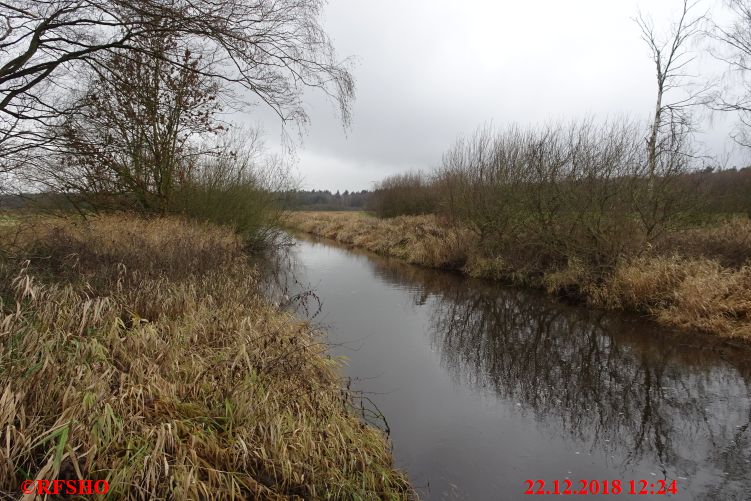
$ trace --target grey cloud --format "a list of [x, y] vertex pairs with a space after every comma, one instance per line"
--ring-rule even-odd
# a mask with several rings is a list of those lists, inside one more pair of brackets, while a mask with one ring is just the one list
[[[656, 26], [667, 26], [679, 2], [603, 2], [599, 0], [564, 2], [553, 0], [522, 2], [495, 2], [475, 0], [460, 2], [414, 0], [409, 2], [332, 0], [325, 10], [325, 23], [340, 56], [356, 56], [353, 70], [358, 84], [351, 128], [345, 134], [332, 105], [317, 93], [308, 93], [311, 123], [299, 153], [299, 168], [307, 188], [362, 189], [385, 175], [412, 168], [429, 168], [439, 162], [443, 151], [460, 135], [490, 121], [497, 125], [625, 114], [647, 118], [653, 106], [654, 82], [652, 63], [632, 18], [640, 8], [654, 16]], [[725, 119], [715, 119], [704, 138], [713, 151], [724, 148], [729, 125]], [[257, 110], [248, 119], [262, 121], [273, 140], [279, 125], [269, 113]]]

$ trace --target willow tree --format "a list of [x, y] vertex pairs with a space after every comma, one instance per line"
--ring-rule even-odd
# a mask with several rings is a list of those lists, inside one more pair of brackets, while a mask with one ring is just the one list
[[[222, 80], [272, 108], [282, 121], [305, 124], [308, 120], [302, 100], [304, 89], [312, 87], [323, 91], [338, 103], [343, 121], [347, 121], [354, 84], [345, 64], [337, 59], [331, 43], [319, 20], [324, 0], [13, 0], [0, 3], [0, 170], [22, 167], [31, 161], [29, 152], [54, 147], [56, 138], [49, 125], [76, 111], [75, 102], [68, 99], [70, 88], [75, 88], [81, 69], [88, 68], [106, 74], [113, 55], [144, 53], [186, 70]], [[179, 54], [154, 51], [138, 42], [145, 36], [161, 38], [177, 37], [195, 48], [194, 56], [216, 64], [199, 67], [187, 66]]]

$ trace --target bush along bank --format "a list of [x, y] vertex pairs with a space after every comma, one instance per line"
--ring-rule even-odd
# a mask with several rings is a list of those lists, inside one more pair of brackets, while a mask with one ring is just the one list
[[[705, 228], [696, 228], [671, 234], [670, 238], [634, 257], [618, 259], [612, 267], [601, 269], [572, 257], [561, 267], [537, 262], [539, 254], [525, 252], [525, 242], [520, 242], [514, 252], [502, 252], [485, 246], [476, 232], [435, 215], [401, 216], [389, 219], [381, 219], [363, 214], [311, 212], [290, 212], [284, 217], [287, 227], [404, 260], [413, 264], [442, 269], [456, 270], [470, 276], [547, 289], [552, 294], [571, 297], [596, 307], [646, 314], [666, 325], [700, 331], [731, 339], [751, 340], [751, 269], [745, 256], [751, 256], [751, 221], [747, 218], [737, 218]], [[720, 242], [722, 253], [714, 249]]]

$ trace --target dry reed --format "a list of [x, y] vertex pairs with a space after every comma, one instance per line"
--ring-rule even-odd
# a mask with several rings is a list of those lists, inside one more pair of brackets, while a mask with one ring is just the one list
[[89, 222], [47, 221], [4, 242], [16, 242], [0, 267], [0, 490], [18, 498], [23, 479], [108, 479], [112, 499], [404, 499], [412, 496], [405, 476], [393, 468], [389, 446], [381, 430], [363, 424], [352, 412], [352, 395], [342, 390], [337, 361], [328, 357], [320, 333], [272, 307], [258, 294], [257, 273], [243, 255], [240, 242], [230, 231], [177, 219], [145, 219], [111, 216]]
[[442, 269], [460, 269], [465, 265], [469, 256], [468, 251], [476, 240], [473, 234], [466, 230], [442, 224], [438, 218], [432, 215], [410, 216], [401, 216], [391, 219], [381, 219], [357, 213], [337, 212], [288, 212], [283, 219], [285, 224], [305, 232], [324, 237], [381, 254], [397, 257], [413, 264]]

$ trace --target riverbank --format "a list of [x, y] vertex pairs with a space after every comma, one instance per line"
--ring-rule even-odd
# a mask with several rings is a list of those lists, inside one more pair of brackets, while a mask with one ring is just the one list
[[[298, 230], [385, 255], [396, 257], [417, 265], [458, 271], [469, 276], [546, 289], [551, 294], [573, 297], [594, 307], [645, 314], [665, 325], [700, 331], [730, 339], [751, 341], [751, 266], [738, 258], [751, 249], [751, 223], [747, 220], [736, 220], [714, 228], [686, 232], [659, 249], [653, 249], [634, 259], [622, 260], [604, 278], [576, 262], [569, 262], [565, 269], [552, 269], [541, 275], [531, 275], [510, 267], [500, 258], [481, 251], [478, 237], [468, 229], [449, 225], [432, 216], [402, 216], [390, 219], [381, 219], [361, 213], [311, 212], [289, 212], [285, 219], [287, 225]], [[733, 259], [744, 264], [730, 265], [730, 257], [724, 259], [702, 252], [713, 245], [733, 250]]]
[[380, 430], [363, 424], [352, 411], [353, 396], [343, 391], [338, 362], [327, 355], [325, 341], [316, 330], [271, 306], [260, 293], [257, 270], [251, 265], [237, 236], [225, 229], [172, 218], [150, 220], [123, 216], [104, 216], [85, 223], [79, 220], [25, 219], [0, 227], [0, 362], [0, 490], [16, 498], [25, 479], [108, 479], [111, 498], [188, 499], [406, 499], [412, 494], [405, 476], [394, 468], [387, 439]]

